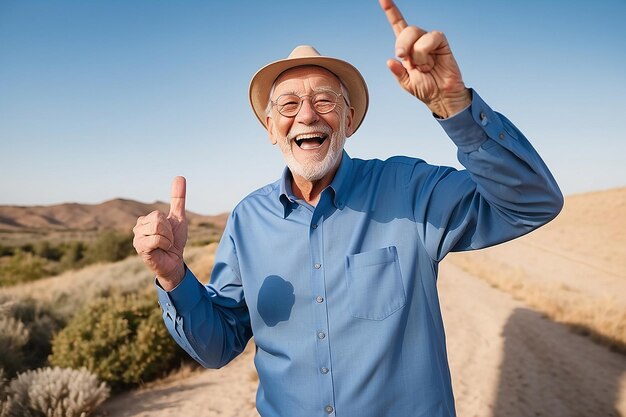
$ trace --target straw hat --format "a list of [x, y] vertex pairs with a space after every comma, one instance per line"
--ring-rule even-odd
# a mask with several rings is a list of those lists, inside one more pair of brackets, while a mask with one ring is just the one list
[[353, 66], [347, 62], [334, 58], [322, 56], [313, 46], [301, 45], [295, 48], [286, 59], [280, 60], [269, 64], [260, 69], [252, 78], [249, 90], [249, 97], [254, 112], [260, 122], [267, 128], [265, 120], [266, 116], [265, 112], [268, 104], [270, 91], [275, 80], [286, 70], [296, 67], [310, 65], [318, 66], [328, 70], [337, 76], [348, 90], [350, 105], [356, 110], [353, 118], [354, 130], [355, 132], [361, 124], [368, 109], [368, 91], [365, 81], [359, 71]]

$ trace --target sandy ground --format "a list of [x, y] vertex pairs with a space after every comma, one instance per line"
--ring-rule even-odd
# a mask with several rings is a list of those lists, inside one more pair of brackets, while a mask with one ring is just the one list
[[439, 285], [443, 312], [447, 333], [448, 351], [455, 392], [458, 416], [478, 416], [513, 417], [544, 416], [584, 417], [599, 416], [626, 416], [626, 356], [612, 352], [585, 337], [570, 331], [566, 326], [552, 322], [508, 295], [490, 287], [483, 281], [473, 277], [451, 264], [446, 264], [441, 275]]
[[[494, 288], [460, 268], [453, 257], [441, 264], [439, 288], [458, 415], [462, 417], [595, 417], [626, 416], [626, 355], [615, 353], [560, 324], [554, 323], [508, 294]], [[623, 221], [626, 216], [626, 188], [592, 194], [569, 197], [563, 213], [554, 222], [532, 234], [514, 242], [470, 254], [472, 261], [506, 273], [518, 273], [537, 284], [549, 284], [546, 288], [580, 294], [589, 300], [626, 307], [626, 231]], [[227, 417], [257, 416], [254, 407], [256, 379], [252, 360], [254, 353], [252, 343], [241, 356], [221, 370], [201, 370], [185, 378], [111, 398], [102, 409], [110, 417], [164, 417], [168, 416]]]
[[258, 417], [255, 407], [256, 379], [256, 372], [253, 365], [254, 347], [251, 342], [244, 352], [227, 366], [218, 370], [201, 370], [184, 379], [159, 384], [155, 387], [147, 389], [142, 389], [109, 399], [99, 410], [98, 416], [119, 417], [188, 417]]
[[[458, 412], [458, 416], [506, 416], [510, 417], [547, 416], [626, 416], [626, 356], [612, 352], [583, 336], [573, 333], [565, 326], [551, 322], [501, 291], [494, 289], [450, 263], [442, 265], [439, 287], [448, 341], [448, 349]], [[109, 417], [164, 417], [168, 416], [227, 417], [240, 417], [257, 416], [253, 408], [256, 383], [252, 360], [254, 351], [251, 344], [244, 354], [226, 367], [219, 370], [202, 370], [185, 379], [163, 384], [155, 388], [140, 390], [111, 399], [102, 408]]]

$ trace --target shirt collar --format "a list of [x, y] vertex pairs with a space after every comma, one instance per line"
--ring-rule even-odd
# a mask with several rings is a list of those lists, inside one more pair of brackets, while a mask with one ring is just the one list
[[339, 168], [336, 173], [330, 185], [334, 192], [333, 202], [336, 208], [341, 209], [345, 206], [348, 197], [352, 175], [353, 160], [348, 155], [346, 151], [344, 150]]
[[283, 205], [284, 209], [283, 218], [286, 218], [293, 209], [296, 204], [296, 198], [293, 194], [291, 186], [291, 173], [288, 167], [284, 168], [283, 173], [279, 182], [279, 200]]
[[[333, 190], [334, 194], [333, 199], [333, 203], [337, 209], [341, 209], [345, 206], [350, 186], [353, 161], [344, 149], [340, 165], [329, 187]], [[285, 219], [297, 204], [297, 199], [292, 192], [291, 183], [292, 174], [286, 166], [279, 182], [279, 199], [284, 208], [284, 217]]]

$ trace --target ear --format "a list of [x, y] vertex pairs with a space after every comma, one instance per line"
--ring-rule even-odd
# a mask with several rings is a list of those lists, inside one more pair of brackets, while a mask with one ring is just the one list
[[277, 143], [277, 139], [276, 141], [275, 136], [273, 133], [274, 129], [273, 120], [270, 116], [266, 116], [266, 124], [268, 135], [269, 140], [272, 145], [276, 145]]
[[353, 121], [355, 110], [353, 107], [349, 107], [346, 113], [346, 137], [350, 137], [354, 132], [353, 126]]

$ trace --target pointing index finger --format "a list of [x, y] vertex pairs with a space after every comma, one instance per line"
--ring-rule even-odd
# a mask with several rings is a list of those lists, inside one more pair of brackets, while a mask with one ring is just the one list
[[172, 183], [171, 194], [171, 201], [170, 208], [169, 217], [173, 217], [179, 219], [184, 219], [185, 217], [186, 184], [186, 177], [178, 176], [174, 178]]
[[392, 0], [379, 0], [380, 6], [384, 11], [390, 24], [391, 25], [395, 35], [398, 36], [402, 30], [408, 26], [407, 22], [405, 20], [400, 11]]

